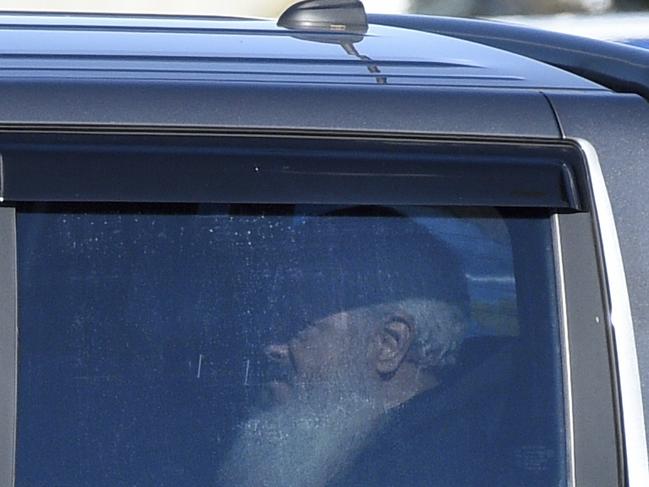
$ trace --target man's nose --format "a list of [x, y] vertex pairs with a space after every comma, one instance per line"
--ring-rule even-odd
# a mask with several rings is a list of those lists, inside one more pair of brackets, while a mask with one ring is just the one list
[[264, 352], [268, 359], [274, 362], [286, 364], [290, 361], [288, 344], [271, 344], [265, 347]]

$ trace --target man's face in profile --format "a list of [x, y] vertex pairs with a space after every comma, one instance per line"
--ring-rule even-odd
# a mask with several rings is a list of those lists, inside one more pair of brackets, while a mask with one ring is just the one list
[[270, 359], [289, 370], [285, 379], [270, 383], [272, 406], [259, 411], [246, 422], [222, 471], [225, 485], [285, 485], [293, 487], [322, 487], [334, 476], [343, 471], [368, 439], [387, 410], [406, 401], [418, 393], [424, 385], [417, 367], [406, 359], [414, 334], [413, 318], [394, 310], [388, 314], [373, 308], [358, 308], [337, 313], [315, 321], [298, 332], [285, 343], [267, 345], [265, 352]]
[[285, 402], [289, 398], [300, 399], [338, 400], [343, 394], [354, 394], [382, 408], [407, 399], [421, 386], [418, 382], [423, 376], [414, 364], [406, 359], [415, 335], [415, 327], [412, 317], [406, 312], [391, 311], [388, 315], [373, 308], [359, 308], [353, 310], [336, 313], [314, 322], [297, 333], [285, 343], [268, 345], [265, 350], [267, 356], [288, 371], [283, 380], [270, 382], [271, 402], [276, 404]]
[[284, 379], [269, 383], [272, 398], [270, 407], [260, 410], [245, 423], [221, 472], [221, 485], [256, 486], [324, 487], [333, 476], [342, 471], [373, 428], [377, 402], [369, 399], [367, 378], [369, 369], [367, 358], [369, 327], [351, 313], [340, 312], [316, 321], [298, 332], [285, 343], [267, 345], [265, 352], [270, 359], [289, 370]]
[[289, 369], [289, 378], [284, 381], [276, 381], [269, 384], [275, 402], [281, 402], [292, 394], [312, 390], [316, 388], [333, 390], [353, 386], [362, 387], [358, 382], [368, 378], [370, 370], [369, 355], [370, 325], [352, 312], [340, 312], [313, 322], [297, 333], [286, 343], [269, 345], [265, 351], [269, 358]]

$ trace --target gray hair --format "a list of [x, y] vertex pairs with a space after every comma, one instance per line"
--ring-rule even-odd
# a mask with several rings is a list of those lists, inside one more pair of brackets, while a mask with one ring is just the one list
[[466, 316], [457, 305], [433, 299], [408, 299], [394, 303], [382, 304], [374, 306], [368, 309], [375, 319], [385, 320], [386, 315], [405, 316], [412, 320], [416, 334], [407, 357], [414, 362], [422, 369], [439, 369], [456, 363], [458, 350], [464, 338], [467, 326], [467, 320]]

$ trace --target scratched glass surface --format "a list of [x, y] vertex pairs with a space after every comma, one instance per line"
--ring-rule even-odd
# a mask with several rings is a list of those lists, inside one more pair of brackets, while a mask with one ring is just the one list
[[317, 487], [417, 485], [543, 486], [565, 484], [561, 371], [549, 218], [543, 213], [450, 208], [342, 208], [307, 206], [186, 206], [135, 211], [133, 206], [96, 206], [91, 211], [54, 205], [45, 209], [27, 209], [18, 213], [19, 277], [19, 393], [16, 486], [262, 486]]

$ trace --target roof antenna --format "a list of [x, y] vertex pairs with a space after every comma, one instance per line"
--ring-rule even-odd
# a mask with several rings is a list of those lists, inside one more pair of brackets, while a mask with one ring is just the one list
[[357, 0], [303, 0], [289, 7], [278, 19], [277, 25], [291, 30], [305, 32], [334, 32], [343, 34], [364, 35], [368, 29], [367, 18], [363, 4]]
[[[359, 53], [354, 44], [361, 41], [368, 30], [368, 23], [366, 14], [363, 4], [357, 0], [304, 0], [289, 7], [278, 19], [277, 25], [295, 32], [294, 37], [310, 41], [337, 44], [341, 45], [347, 54], [354, 56], [368, 63], [367, 69], [370, 73], [374, 74], [378, 84], [387, 84], [387, 78], [381, 75], [379, 68], [370, 58]], [[332, 37], [332, 33], [339, 34]]]

